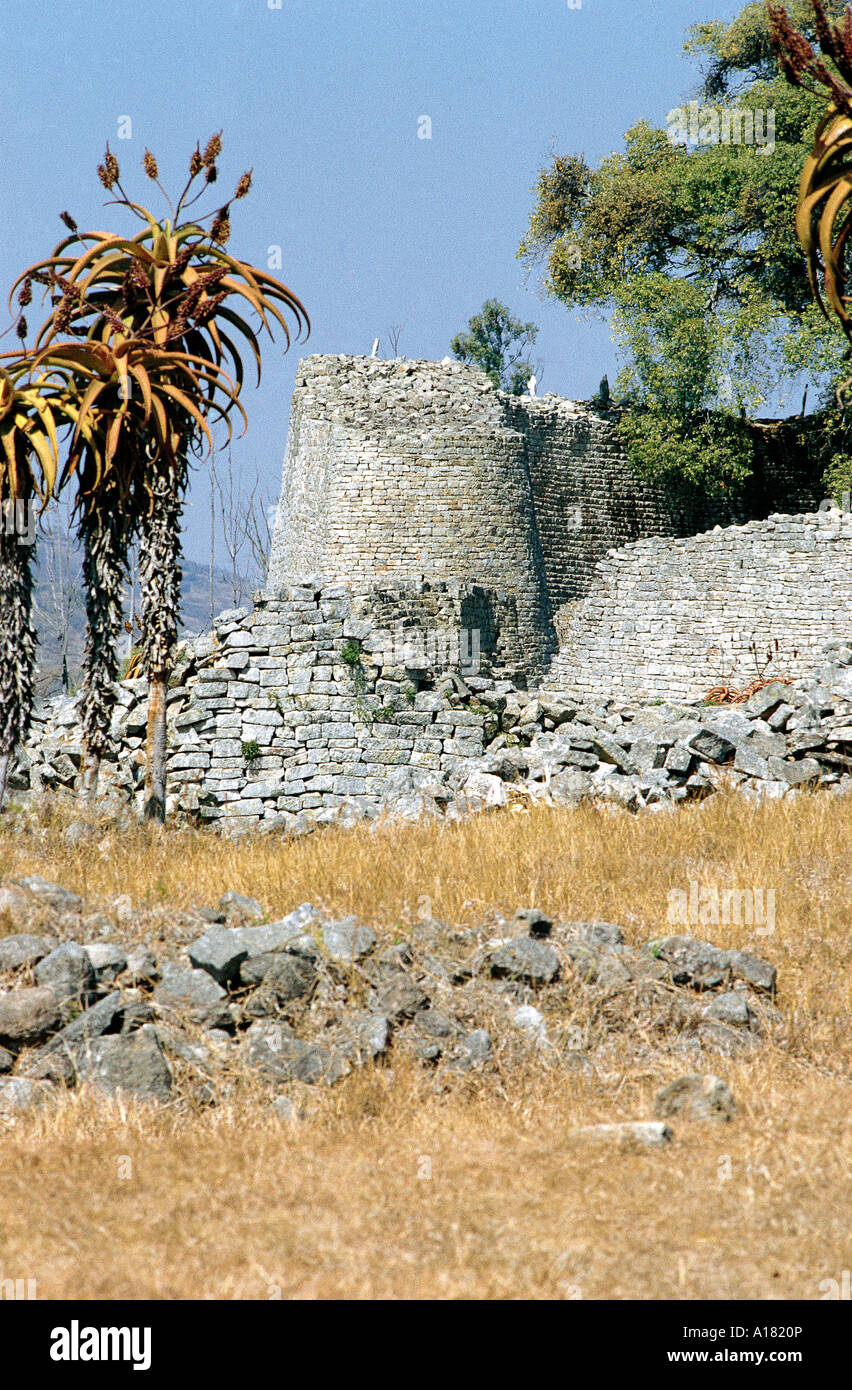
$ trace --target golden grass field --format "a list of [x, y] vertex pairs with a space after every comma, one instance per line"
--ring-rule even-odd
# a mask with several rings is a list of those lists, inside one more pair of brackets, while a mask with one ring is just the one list
[[461, 823], [323, 832], [302, 840], [224, 840], [198, 831], [112, 830], [82, 849], [63, 844], [63, 812], [44, 812], [25, 828], [8, 816], [0, 820], [0, 855], [4, 876], [36, 871], [86, 896], [88, 911], [109, 911], [116, 894], [129, 894], [137, 908], [213, 904], [227, 888], [251, 894], [275, 917], [308, 899], [339, 915], [354, 913], [390, 937], [427, 912], [445, 921], [476, 926], [492, 915], [535, 904], [557, 918], [615, 920], [631, 941], [667, 934], [666, 893], [690, 884], [775, 889], [777, 922], [769, 937], [735, 924], [693, 929], [719, 945], [748, 947], [777, 964], [786, 1040], [766, 1043], [749, 1060], [705, 1059], [734, 1088], [739, 1114], [730, 1125], [702, 1126], [674, 1118], [675, 1142], [660, 1151], [622, 1152], [571, 1141], [571, 1130], [599, 1121], [652, 1118], [655, 1090], [689, 1066], [661, 1053], [659, 1065], [638, 1064], [625, 1047], [605, 1074], [497, 1066], [438, 1094], [428, 1074], [404, 1063], [362, 1070], [334, 1088], [301, 1088], [304, 1119], [288, 1123], [271, 1115], [259, 1088], [212, 1109], [149, 1109], [70, 1092], [55, 1105], [0, 1128], [0, 1278], [36, 1278], [39, 1298], [168, 1299], [370, 1298], [817, 1299], [852, 1266], [852, 801], [817, 793], [759, 807], [725, 795], [672, 814], [637, 815], [591, 807], [498, 812]]

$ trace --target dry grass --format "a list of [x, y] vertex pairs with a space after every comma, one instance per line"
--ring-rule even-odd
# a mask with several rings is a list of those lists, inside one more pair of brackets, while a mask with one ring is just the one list
[[[37, 1278], [41, 1298], [176, 1298], [389, 1297], [777, 1298], [819, 1299], [820, 1283], [852, 1267], [850, 869], [852, 802], [818, 794], [758, 808], [723, 797], [673, 814], [633, 816], [591, 808], [494, 814], [463, 823], [325, 833], [299, 842], [225, 841], [193, 832], [106, 831], [102, 841], [75, 851], [63, 845], [59, 812], [13, 835], [0, 823], [0, 852], [6, 875], [37, 871], [83, 893], [94, 911], [127, 892], [139, 906], [212, 904], [227, 887], [254, 895], [274, 917], [309, 899], [340, 915], [352, 912], [394, 934], [427, 911], [444, 920], [478, 924], [491, 914], [534, 903], [561, 917], [617, 920], [634, 941], [666, 933], [667, 892], [690, 884], [776, 890], [776, 923], [771, 937], [735, 924], [696, 929], [720, 945], [749, 946], [778, 964], [787, 1043], [766, 1045], [749, 1061], [707, 1060], [734, 1088], [741, 1112], [732, 1125], [708, 1128], [676, 1122], [676, 1143], [657, 1154], [591, 1150], [568, 1139], [577, 1124], [650, 1116], [655, 1090], [678, 1066], [668, 1059], [652, 1072], [619, 1054], [607, 1074], [500, 1067], [436, 1095], [426, 1074], [404, 1065], [362, 1072], [332, 1090], [303, 1090], [304, 1121], [282, 1125], [249, 1090], [210, 1112], [148, 1111], [74, 1095], [0, 1133], [4, 1178], [0, 1194], [0, 1276]], [[119, 1176], [123, 1157], [131, 1159], [131, 1177]]]

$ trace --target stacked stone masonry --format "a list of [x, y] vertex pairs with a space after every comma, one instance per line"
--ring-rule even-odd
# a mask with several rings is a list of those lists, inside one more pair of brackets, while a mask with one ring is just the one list
[[[480, 772], [486, 747], [505, 773], [506, 739], [517, 740], [516, 726], [542, 718], [545, 739], [568, 714], [532, 697], [536, 688], [581, 700], [700, 700], [714, 684], [746, 685], [757, 674], [795, 676], [818, 664], [822, 647], [852, 630], [852, 525], [839, 512], [761, 517], [774, 504], [815, 507], [820, 493], [793, 425], [763, 429], [759, 473], [735, 506], [684, 498], [639, 483], [618, 445], [617, 416], [552, 396], [514, 398], [496, 390], [480, 372], [457, 363], [389, 362], [350, 357], [308, 357], [299, 366], [267, 589], [253, 608], [220, 615], [210, 633], [183, 644], [169, 690], [168, 807], [206, 821], [292, 830], [349, 813], [375, 815], [408, 783], [431, 780], [437, 798]], [[64, 707], [43, 718], [10, 783], [24, 789], [73, 785], [83, 756], [75, 709]], [[142, 799], [146, 682], [129, 681], [118, 688], [116, 791]], [[599, 757], [582, 731], [569, 759], [575, 782]], [[605, 738], [603, 778], [610, 776], [620, 756]]]
[[533, 682], [540, 678], [558, 648], [554, 618], [562, 604], [579, 602], [591, 587], [596, 561], [611, 547], [653, 535], [686, 536], [719, 523], [742, 522], [775, 509], [800, 510], [816, 506], [820, 493], [806, 453], [768, 429], [761, 430], [760, 465], [752, 487], [733, 503], [678, 494], [640, 482], [623, 454], [616, 431], [617, 414], [552, 396], [516, 398], [497, 390], [478, 369], [455, 362], [387, 361], [345, 356], [315, 356], [302, 359], [296, 382], [269, 578], [271, 591], [314, 574], [358, 585], [394, 580], [451, 579], [476, 583], [512, 595], [516, 606], [515, 626], [503, 630], [504, 657], [523, 667]]
[[[204, 821], [241, 817], [288, 829], [300, 813], [335, 810], [354, 800], [360, 809], [379, 806], [393, 770], [403, 767], [438, 773], [484, 751], [483, 716], [467, 709], [453, 709], [433, 684], [443, 671], [492, 672], [496, 641], [493, 614], [500, 597], [478, 587], [409, 585], [356, 594], [344, 586], [307, 581], [271, 597], [259, 597], [253, 611], [239, 610], [219, 616], [213, 634], [190, 643], [183, 659], [194, 666], [190, 676], [179, 665], [172, 682], [167, 771], [176, 810], [196, 811]], [[114, 736], [127, 745], [127, 715], [118, 715]], [[130, 690], [128, 702], [142, 692]]]
[[776, 516], [683, 539], [645, 539], [612, 551], [597, 565], [594, 584], [570, 621], [563, 646], [543, 684], [547, 688], [589, 697], [699, 699], [720, 683], [742, 687], [759, 676], [798, 676], [816, 667], [821, 649], [831, 640], [845, 640], [852, 626], [852, 517], [836, 509], [799, 516]]

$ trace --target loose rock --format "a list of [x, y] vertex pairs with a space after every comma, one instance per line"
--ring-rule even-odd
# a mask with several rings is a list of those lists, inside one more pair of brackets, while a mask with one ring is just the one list
[[553, 948], [530, 938], [518, 938], [496, 949], [490, 956], [491, 974], [496, 978], [507, 978], [538, 986], [550, 984], [559, 974], [559, 960]]
[[80, 999], [87, 1004], [94, 996], [96, 977], [89, 954], [83, 947], [73, 942], [64, 942], [41, 960], [34, 968], [34, 975], [39, 985], [49, 986], [60, 1001], [75, 999]]
[[60, 1014], [56, 993], [47, 986], [10, 991], [0, 994], [0, 1044], [14, 1051], [24, 1046], [40, 1042], [60, 1024]]
[[54, 949], [57, 944], [55, 938], [40, 937], [29, 933], [20, 933], [0, 938], [0, 974], [22, 968], [34, 966]]
[[376, 943], [376, 935], [370, 928], [358, 922], [356, 918], [352, 917], [336, 922], [329, 923], [323, 928], [322, 937], [326, 950], [332, 959], [350, 963], [359, 959], [370, 952]]
[[80, 1052], [77, 1063], [79, 1078], [110, 1094], [117, 1093], [164, 1102], [170, 1099], [172, 1091], [172, 1076], [156, 1030], [151, 1025], [147, 1025], [132, 1035], [104, 1036], [93, 1040]]
[[82, 907], [82, 899], [76, 894], [37, 875], [30, 875], [13, 879], [14, 884], [22, 888], [37, 902], [58, 912], [79, 913]]
[[45, 1088], [39, 1083], [23, 1077], [2, 1077], [0, 1081], [0, 1116], [5, 1118], [34, 1109], [45, 1101]]
[[714, 1075], [687, 1074], [676, 1079], [660, 1090], [655, 1098], [654, 1113], [659, 1119], [666, 1119], [679, 1113], [690, 1120], [711, 1121], [725, 1123], [732, 1119], [736, 1111], [733, 1093], [727, 1083]]
[[184, 969], [170, 962], [164, 962], [161, 969], [161, 980], [154, 992], [154, 1001], [162, 1007], [178, 1012], [187, 1012], [191, 1020], [203, 1026], [228, 1028], [232, 1022], [227, 1006], [226, 991], [205, 971], [196, 969]]
[[671, 1142], [674, 1137], [673, 1131], [664, 1123], [652, 1121], [592, 1125], [575, 1131], [572, 1137], [598, 1143], [611, 1144], [617, 1147], [635, 1148], [662, 1147]]

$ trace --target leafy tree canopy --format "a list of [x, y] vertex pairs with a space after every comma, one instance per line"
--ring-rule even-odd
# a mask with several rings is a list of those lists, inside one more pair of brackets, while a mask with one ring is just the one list
[[[622, 428], [635, 464], [645, 476], [684, 475], [711, 488], [726, 488], [750, 471], [749, 451], [738, 422], [803, 372], [814, 385], [812, 406], [841, 376], [845, 342], [812, 300], [804, 258], [795, 236], [795, 213], [800, 174], [823, 109], [814, 93], [788, 85], [773, 51], [766, 5], [750, 2], [733, 21], [698, 24], [688, 31], [684, 48], [701, 66], [699, 91], [669, 113], [665, 128], [640, 119], [624, 136], [624, 149], [591, 168], [582, 154], [558, 155], [539, 176], [530, 226], [517, 255], [530, 266], [544, 266], [544, 289], [571, 308], [612, 314], [612, 329], [626, 364], [615, 387], [622, 401], [636, 406], [632, 420], [622, 416]], [[812, 35], [815, 21], [808, 0], [790, 0], [791, 19]], [[696, 448], [700, 431], [716, 440], [713, 447]], [[723, 418], [713, 426], [701, 418], [712, 410]], [[838, 0], [827, 8], [839, 14], [845, 6]]]
[[538, 330], [534, 323], [522, 323], [513, 317], [507, 307], [495, 299], [489, 299], [483, 305], [480, 311], [470, 319], [467, 332], [458, 334], [451, 340], [451, 350], [457, 359], [479, 367], [499, 387], [514, 395], [522, 395], [534, 370], [532, 363], [523, 355], [529, 347], [535, 344]]

